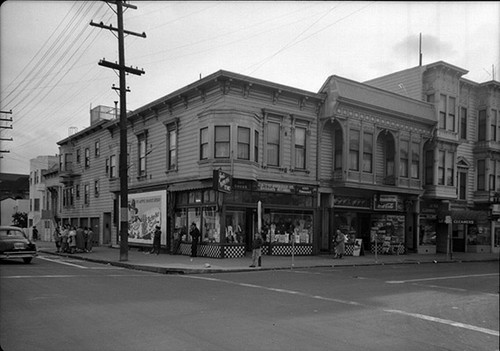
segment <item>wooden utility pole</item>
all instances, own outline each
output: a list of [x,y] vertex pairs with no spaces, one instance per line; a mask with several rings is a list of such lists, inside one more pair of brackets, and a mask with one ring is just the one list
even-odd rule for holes
[[102,23],[95,23],[91,21],[90,25],[118,32],[118,42],[119,60],[118,64],[102,60],[97,64],[119,71],[120,91],[120,119],[119,123],[120,135],[119,175],[120,181],[120,261],[128,261],[128,176],[127,153],[127,124],[126,95],[127,91],[126,82],[126,73],[130,73],[140,75],[144,73],[144,70],[125,66],[124,39],[124,34],[133,35],[146,38],[144,31],[142,34],[124,30],[123,25],[123,7],[137,9],[134,5],[128,4],[120,0],[107,2],[116,5],[118,28],[112,27],[111,25],[107,26]]

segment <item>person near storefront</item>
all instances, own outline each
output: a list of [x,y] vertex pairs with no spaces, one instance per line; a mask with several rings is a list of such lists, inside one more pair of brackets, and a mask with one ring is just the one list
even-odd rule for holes
[[155,254],[159,255],[161,246],[161,227],[158,225],[156,225],[155,228],[153,240],[153,247],[151,252],[152,254],[157,253]]
[[200,232],[198,228],[197,227],[195,222],[194,221],[191,225],[190,234],[192,238],[191,253],[191,257],[197,257],[197,251],[198,241],[200,236]]
[[260,234],[261,233],[257,233],[253,241],[252,246],[252,263],[249,267],[256,267],[256,265],[261,268],[261,253],[263,242],[262,238]]
[[337,229],[336,234],[334,238],[334,242],[335,252],[334,258],[342,259],[345,253],[345,236],[340,229]]

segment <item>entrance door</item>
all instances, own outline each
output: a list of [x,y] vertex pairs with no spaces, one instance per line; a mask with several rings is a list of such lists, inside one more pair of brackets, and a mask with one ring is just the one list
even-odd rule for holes
[[100,230],[99,226],[100,228],[99,218],[91,218],[90,221],[90,226],[94,234],[93,237],[93,245],[99,245]]
[[107,245],[110,244],[111,240],[111,214],[110,212],[106,212],[105,214],[104,212],[103,223],[103,245]]

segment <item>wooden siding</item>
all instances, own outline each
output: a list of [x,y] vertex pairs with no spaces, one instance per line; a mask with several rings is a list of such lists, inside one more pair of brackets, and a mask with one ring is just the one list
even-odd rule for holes
[[319,172],[319,176],[320,180],[330,180],[333,178],[334,164],[334,148],[333,141],[334,137],[333,133],[333,124],[327,121],[321,131],[321,146],[319,150],[318,158]]
[[417,100],[421,100],[425,101],[422,91],[422,75],[425,68],[423,67],[416,67],[411,69],[405,70],[363,82],[366,84],[390,91],[394,93],[409,97]]

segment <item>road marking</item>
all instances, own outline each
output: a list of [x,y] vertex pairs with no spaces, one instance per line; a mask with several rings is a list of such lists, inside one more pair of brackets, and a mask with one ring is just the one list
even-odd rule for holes
[[46,257],[41,256],[37,258],[40,259],[56,263],[62,264],[79,268],[84,269],[88,269],[88,267],[83,266],[67,262],[59,260],[50,259]]
[[[217,282],[240,286],[260,289],[274,292],[283,293],[316,299],[327,301],[356,306],[363,306],[370,307],[354,301],[331,298],[317,295],[313,295],[292,290],[273,288],[259,285],[244,283],[240,283],[228,280],[198,276],[182,276],[183,278],[196,279]],[[453,321],[430,316],[402,311],[398,310],[384,309],[382,311],[393,314],[398,314],[443,324],[488,334],[490,335],[499,336],[499,331],[489,329]]]
[[314,295],[309,294],[287,289],[273,288],[260,285],[251,284],[245,283],[240,283],[228,280],[199,276],[190,275],[182,277],[193,279],[197,279],[218,282],[234,285],[259,289],[275,292],[288,294],[311,298],[316,299],[333,302],[350,305],[361,306],[363,304],[353,301],[345,300]]
[[97,278],[110,277],[142,277],[146,276],[151,277],[155,276],[156,277],[162,277],[162,275],[154,274],[149,275],[141,274],[117,274],[97,275],[93,275],[86,274],[82,275],[35,275],[13,276],[1,276],[0,279],[17,279],[48,278],[70,278],[93,277]]
[[475,326],[458,322],[453,321],[439,318],[421,314],[415,313],[411,313],[403,311],[397,310],[383,310],[386,312],[390,313],[403,315],[420,319],[434,322],[448,325],[460,328],[462,328],[479,332],[495,336],[500,336],[499,331],[489,329]]
[[493,276],[497,275],[498,277],[498,273],[492,273],[490,274],[485,274],[465,275],[457,276],[437,277],[431,278],[413,279],[409,280],[391,281],[386,281],[386,283],[393,284],[399,284],[413,282],[429,281],[438,280],[454,279],[469,278],[476,277]]

